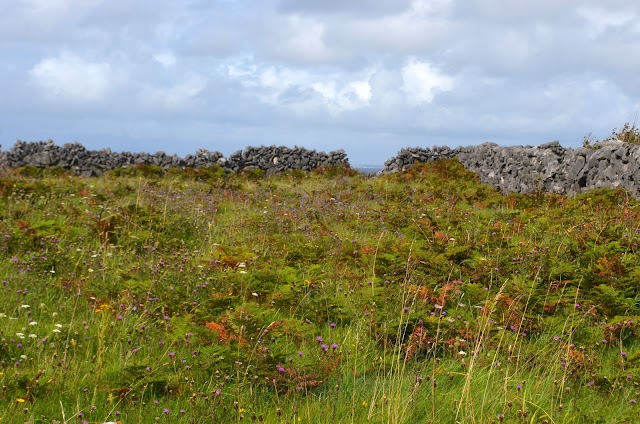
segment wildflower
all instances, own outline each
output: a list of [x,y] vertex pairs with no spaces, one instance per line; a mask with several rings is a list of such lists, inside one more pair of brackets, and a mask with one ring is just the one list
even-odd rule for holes
[[336,327],[336,323],[333,322],[329,324],[330,328],[334,328]]
[[635,399],[631,399],[630,402],[630,403],[635,405],[637,402],[638,401],[634,398]]
[[38,325],[37,324],[37,322],[36,321],[32,321],[28,324],[32,326]]
[[168,408],[164,408],[163,411],[163,412],[165,415],[170,413],[170,410]]
[[173,358],[175,357],[175,352],[169,352],[168,355],[168,357]]
[[326,352],[328,351],[328,346],[325,344],[323,344],[320,346],[323,351]]
[[316,337],[316,341],[319,343],[320,343],[324,340],[323,339],[321,336],[317,336],[319,337]]
[[623,351],[622,350],[621,355],[624,359],[627,355],[627,353]]
[[595,384],[596,383],[592,380],[588,382],[588,386],[591,387],[593,387]]
[[519,392],[522,388],[522,385],[520,384],[519,383],[516,387],[516,388]]
[[276,367],[279,373],[282,374],[285,372],[285,368],[284,368],[280,365],[278,364]]
[[19,398],[15,400],[17,401],[15,402],[20,403],[24,403],[25,401],[25,399]]
[[25,309],[30,308],[30,305],[26,304],[24,304],[20,306],[22,307],[20,308]]
[[25,337],[24,333],[16,333],[16,336],[22,339],[26,338]]
[[299,357],[302,357],[303,356],[303,352],[301,351],[299,351],[298,354]]
[[339,347],[337,343],[333,343],[331,346],[333,350],[337,350],[338,348]]

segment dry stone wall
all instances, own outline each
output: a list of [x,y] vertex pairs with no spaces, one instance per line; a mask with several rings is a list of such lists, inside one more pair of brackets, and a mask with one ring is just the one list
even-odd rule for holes
[[[503,147],[493,143],[486,143],[476,146],[452,148],[444,147],[402,149],[396,156],[387,160],[382,173],[391,173],[406,170],[417,162],[428,162],[442,158],[457,158],[465,167],[479,175],[482,182],[490,184],[505,192],[517,192],[526,193],[538,190],[569,195],[600,187],[621,187],[632,192],[635,197],[640,197],[640,146],[616,141],[598,143],[592,148],[564,148],[557,142],[534,146]],[[323,166],[349,166],[347,155],[343,150],[326,153],[297,147],[293,148],[272,146],[249,147],[225,157],[219,152],[201,149],[184,157],[158,152],[153,154],[147,153],[113,152],[109,149],[96,151],[87,149],[79,143],[72,143],[59,146],[52,142],[28,142],[18,141],[9,151],[2,151],[0,145],[0,166],[13,168],[30,165],[40,167],[56,166],[70,170],[77,175],[88,177],[101,175],[108,170],[145,164],[156,165],[165,169],[176,167],[209,167],[217,165],[230,172],[254,169],[261,169],[268,175],[293,169],[311,171]]]
[[477,146],[452,148],[446,147],[420,148],[406,148],[401,150],[398,155],[386,161],[383,173],[391,173],[409,169],[415,162],[428,162],[442,158],[456,158],[468,169],[479,175],[482,182],[490,184],[505,192],[529,193],[538,190],[570,195],[601,187],[621,187],[632,192],[635,197],[640,197],[640,146],[616,141],[598,143],[592,148],[563,148],[557,141],[537,146],[502,147],[492,143],[485,143]]
[[310,171],[322,166],[350,166],[346,154],[343,150],[326,153],[297,147],[293,148],[272,146],[268,147],[248,147],[225,158],[221,152],[200,149],[194,154],[189,154],[184,157],[158,152],[153,154],[147,153],[113,152],[109,149],[96,150],[88,150],[79,143],[71,143],[60,146],[51,141],[43,142],[29,142],[19,141],[8,151],[0,151],[0,167],[16,168],[29,165],[39,167],[58,166],[72,171],[77,175],[86,177],[99,176],[111,169],[136,166],[142,164],[159,166],[165,169],[176,167],[209,167],[217,165],[231,172],[253,169],[261,169],[269,175],[288,170],[295,169]]

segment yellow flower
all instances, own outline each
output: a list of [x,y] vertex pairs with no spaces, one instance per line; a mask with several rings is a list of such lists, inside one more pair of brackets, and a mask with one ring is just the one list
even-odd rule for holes
[[20,403],[24,403],[25,401],[25,400],[21,398],[17,398],[19,399],[16,399],[16,402]]
[[115,312],[115,309],[109,305],[107,304],[101,304],[95,311],[96,313],[100,313],[105,311],[114,312]]
[[368,402],[367,401],[363,401],[362,404],[363,407],[367,407],[368,406]]

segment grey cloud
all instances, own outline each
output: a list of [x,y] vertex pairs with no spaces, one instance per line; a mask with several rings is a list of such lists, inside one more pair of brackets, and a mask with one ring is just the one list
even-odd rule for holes
[[314,0],[281,0],[278,4],[279,10],[288,13],[327,14],[347,14],[359,16],[377,16],[402,12],[411,6],[412,0],[378,0],[374,2],[367,0],[324,0],[320,1]]

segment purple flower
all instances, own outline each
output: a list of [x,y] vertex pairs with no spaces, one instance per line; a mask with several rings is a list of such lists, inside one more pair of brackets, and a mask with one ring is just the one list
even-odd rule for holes
[[324,340],[323,339],[321,336],[317,336],[319,337],[316,337],[316,341],[319,343],[320,343]]
[[285,372],[285,368],[284,368],[280,365],[278,364],[276,367],[279,373],[282,374]]
[[338,348],[339,347],[337,343],[333,343],[331,346],[331,347],[333,350],[337,350]]
[[595,384],[596,383],[592,380],[588,382],[588,386],[591,387],[593,387]]
[[522,389],[522,385],[518,384],[516,387],[516,388],[518,391]]
[[328,346],[325,344],[323,344],[320,346],[323,351],[326,352],[328,351]]
[[303,352],[301,351],[299,351],[298,354],[299,357],[302,357],[303,356]]
[[627,355],[627,353],[623,351],[622,350],[621,355],[624,359]]
[[168,355],[168,357],[173,358],[175,357],[175,352],[169,352]]
[[635,405],[637,402],[638,401],[634,398],[635,399],[631,399],[630,402],[630,403]]
[[170,413],[170,410],[168,408],[164,408],[163,411],[163,412],[165,415]]
[[328,325],[332,328],[335,328],[336,327],[336,323],[333,322]]

